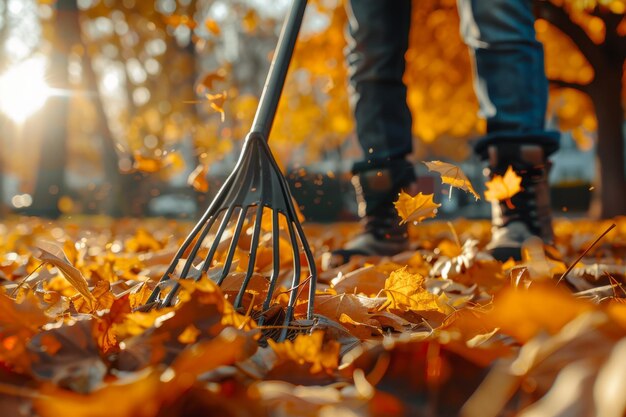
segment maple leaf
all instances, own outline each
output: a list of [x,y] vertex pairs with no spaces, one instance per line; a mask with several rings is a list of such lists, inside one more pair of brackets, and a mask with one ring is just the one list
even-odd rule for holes
[[484,193],[486,200],[491,202],[508,201],[515,195],[521,191],[521,178],[513,171],[512,166],[509,166],[504,175],[505,176],[496,175],[489,181],[485,184],[487,188]]
[[435,161],[427,162],[423,161],[430,171],[440,173],[442,182],[448,184],[452,187],[455,187],[470,193],[474,196],[477,201],[481,198],[474,189],[470,181],[460,168],[452,164],[439,161]]
[[437,296],[427,291],[424,284],[425,280],[421,275],[408,272],[406,266],[391,273],[386,281],[384,290],[387,296],[387,302],[384,307],[388,309],[396,309],[404,311],[408,310],[417,311],[443,311],[437,300]]
[[436,216],[438,207],[442,206],[440,204],[434,203],[432,194],[425,195],[420,192],[419,194],[413,197],[403,191],[399,195],[399,199],[393,204],[402,220],[400,224],[403,224],[411,221],[420,222],[427,218],[431,218]]

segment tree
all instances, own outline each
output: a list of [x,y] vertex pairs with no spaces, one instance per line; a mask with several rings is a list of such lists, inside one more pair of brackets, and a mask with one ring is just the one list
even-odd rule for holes
[[572,41],[586,62],[581,62],[581,67],[586,69],[581,79],[563,78],[564,72],[548,67],[548,76],[552,75],[550,81],[558,87],[574,89],[583,93],[591,99],[597,120],[597,152],[599,167],[599,174],[596,187],[601,204],[595,206],[594,214],[603,217],[611,217],[626,214],[626,171],[624,157],[624,109],[623,102],[625,95],[623,80],[626,55],[626,21],[623,14],[626,9],[626,5],[620,1],[587,4],[584,10],[575,2],[559,6],[557,2],[539,1],[539,13],[541,17],[558,29]]

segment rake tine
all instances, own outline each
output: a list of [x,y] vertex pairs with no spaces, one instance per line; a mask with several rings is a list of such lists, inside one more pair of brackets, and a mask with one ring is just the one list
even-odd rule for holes
[[257,208],[253,233],[249,255],[248,266],[245,277],[234,303],[234,307],[238,309],[241,305],[245,291],[253,274],[259,242],[263,210],[263,206],[259,204]]
[[279,340],[284,340],[287,335],[287,327],[293,316],[293,312],[297,299],[297,288],[300,281],[301,269],[299,256],[300,256],[299,246],[298,242],[292,221],[288,221],[288,229],[293,252],[293,267],[294,269],[292,286],[289,301],[285,313],[286,313],[284,327],[281,333]]
[[223,234],[231,218],[235,208],[235,205],[229,207],[226,213],[219,226],[213,242],[211,245],[209,252],[205,260],[201,270],[203,272],[207,272],[219,245]]
[[225,261],[223,269],[217,284],[220,286],[228,274],[234,257],[235,251],[243,226],[245,219],[246,219],[247,207],[242,208],[238,218],[235,230],[233,234],[231,242],[229,248],[227,257]]
[[[277,283],[280,269],[280,250],[279,227],[279,212],[276,210],[272,210],[272,251],[273,257],[272,272],[267,295],[262,307],[262,311],[268,311],[270,306],[275,287]],[[265,316],[260,316],[258,322],[259,326],[263,324],[265,320]]]
[[313,278],[317,276],[316,266],[313,254],[309,245],[305,243],[306,241],[305,235],[302,226],[298,221],[295,224],[300,240],[303,244],[303,248],[307,262],[309,270],[309,301],[307,311],[307,319],[312,321],[314,314],[314,305],[313,301],[315,296],[316,286],[316,280]]
[[[146,304],[154,303],[160,295],[162,284],[170,279],[170,275],[175,269],[177,265],[177,260],[181,259],[184,253],[200,231],[212,217],[216,216],[219,212],[218,208],[222,203],[227,194],[228,189],[234,181],[236,176],[235,171],[229,175],[229,176],[208,208],[198,222],[187,236],[178,250],[168,268],[160,279],[147,301]],[[242,158],[236,163],[236,169],[242,162]]]
[[[187,259],[181,272],[179,279],[187,279],[187,275],[192,266],[198,252],[201,247],[203,242],[219,216],[219,213],[223,210],[219,210],[209,220],[202,231]],[[161,306],[164,307],[171,305],[173,300],[180,288],[180,282],[176,282],[170,291],[161,302]],[[232,213],[232,208],[229,208],[225,214],[225,218]],[[201,274],[195,278],[197,280],[201,278]],[[220,237],[215,237],[219,241]]]

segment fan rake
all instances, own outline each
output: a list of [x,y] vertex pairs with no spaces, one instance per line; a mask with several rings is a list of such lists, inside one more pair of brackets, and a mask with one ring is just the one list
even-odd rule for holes
[[[220,246],[228,240],[228,235],[232,233],[221,268],[216,274],[211,274],[220,286],[233,268],[237,249],[244,230],[251,232],[246,271],[240,288],[233,302],[234,308],[241,308],[247,288],[253,276],[262,234],[262,220],[264,216],[271,216],[272,252],[272,271],[269,280],[267,295],[262,306],[263,311],[269,310],[281,276],[280,237],[281,232],[291,247],[293,262],[288,301],[280,333],[274,337],[283,341],[287,336],[287,329],[293,319],[295,305],[308,282],[308,299],[307,320],[313,320],[313,304],[317,274],[313,255],[299,220],[288,185],[267,143],[306,5],[306,0],[294,0],[283,26],[252,127],[244,142],[241,155],[233,171],[223,185],[206,211],[179,248],[171,263],[148,299],[145,308],[163,307],[175,304],[181,280],[188,279],[197,280],[213,266],[219,268],[214,263]],[[308,268],[308,278],[301,280],[303,268]],[[175,271],[178,279],[172,285],[171,278]],[[262,313],[258,320],[259,325],[263,324],[265,317]],[[302,262],[302,254],[306,260],[306,267]],[[244,229],[248,222],[253,225]],[[165,292],[164,287],[171,287]]]

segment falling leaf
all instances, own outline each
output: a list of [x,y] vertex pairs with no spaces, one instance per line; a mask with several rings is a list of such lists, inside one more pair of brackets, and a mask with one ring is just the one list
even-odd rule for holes
[[504,175],[505,176],[496,175],[489,181],[485,184],[487,188],[485,191],[485,199],[492,202],[509,201],[515,195],[521,191],[521,178],[513,171],[512,166],[509,166]]
[[253,32],[257,27],[259,23],[259,17],[254,9],[250,8],[246,13],[244,17],[243,16],[242,26],[247,33]]
[[209,103],[210,107],[221,115],[221,121],[224,122],[225,120],[225,113],[223,107],[225,101],[227,97],[227,92],[223,91],[222,93],[214,94],[207,94],[205,95]]
[[438,172],[441,176],[442,182],[448,184],[452,187],[455,187],[470,193],[474,196],[476,200],[480,199],[479,195],[475,191],[470,181],[460,168],[452,164],[439,161],[433,161],[429,162],[422,162],[428,167],[429,171]]
[[409,222],[420,222],[427,218],[431,218],[436,216],[438,207],[442,206],[440,204],[434,203],[432,194],[425,195],[420,192],[419,194],[413,197],[404,192],[400,192],[398,200],[393,204],[402,220],[400,224],[403,224]]
[[150,173],[154,173],[159,171],[162,167],[162,161],[158,159],[143,156],[140,152],[136,151],[133,155],[133,168],[139,171]]
[[208,171],[208,167],[204,164],[199,164],[189,175],[187,180],[187,184],[193,187],[196,191],[200,192],[205,193],[209,190],[209,184],[207,180]]
[[199,85],[206,89],[210,91],[215,88],[215,83],[223,82],[226,78],[226,71],[222,68],[216,71],[208,73],[203,77]]
[[206,19],[205,22],[205,26],[207,30],[211,33],[216,36],[220,36],[221,30],[219,26],[215,20],[211,19]]

